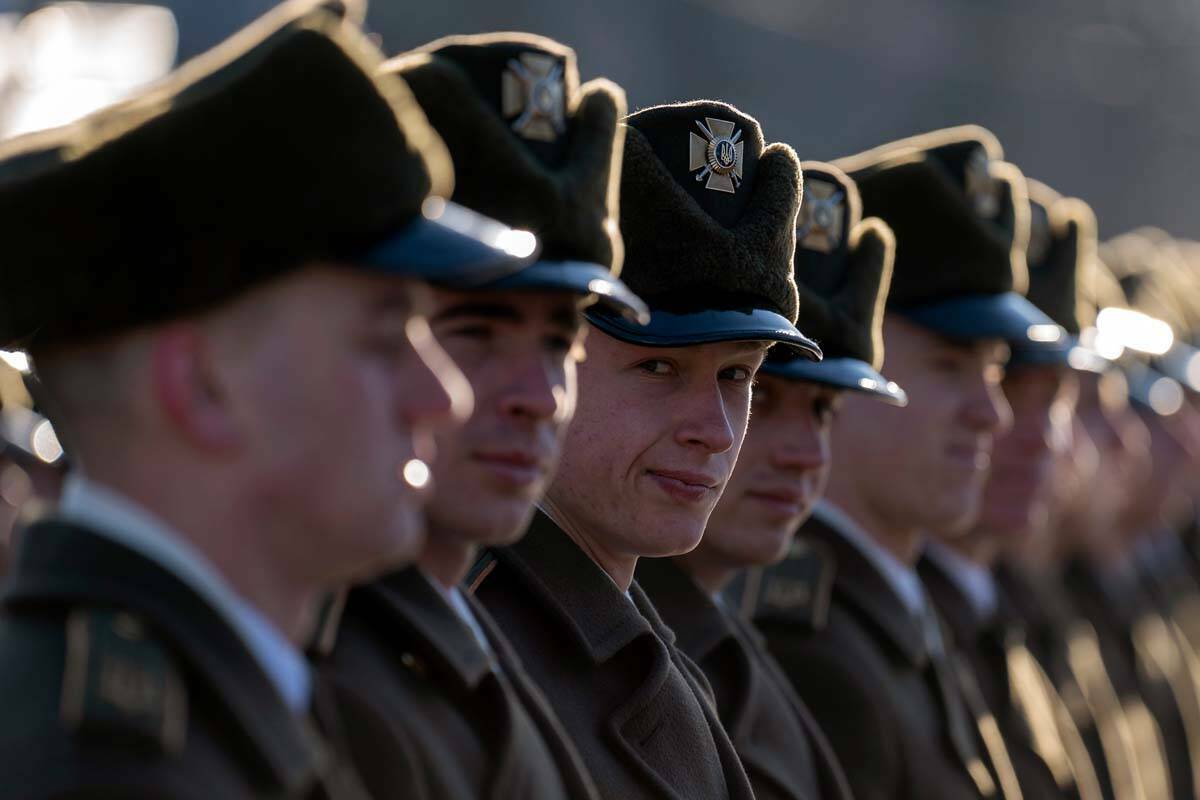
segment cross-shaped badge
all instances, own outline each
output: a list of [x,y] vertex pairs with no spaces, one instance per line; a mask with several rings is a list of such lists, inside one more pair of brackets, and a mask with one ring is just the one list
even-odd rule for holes
[[511,59],[502,75],[501,97],[502,115],[508,119],[515,118],[511,124],[512,129],[523,138],[553,143],[565,130],[565,94],[562,63],[560,59],[540,53],[522,53],[519,58]]
[[741,139],[741,133],[732,122],[706,117],[703,123],[698,120],[694,123],[703,134],[704,139],[693,132],[689,134],[689,170],[701,170],[695,176],[696,181],[708,180],[704,188],[733,194],[740,185],[743,174],[743,157],[744,143]]

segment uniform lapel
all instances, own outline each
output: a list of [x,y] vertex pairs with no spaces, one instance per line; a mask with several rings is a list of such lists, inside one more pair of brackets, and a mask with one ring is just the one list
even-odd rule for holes
[[546,700],[533,684],[517,656],[485,608],[474,597],[467,595],[467,601],[486,634],[504,674],[509,680],[510,686],[533,721],[552,754],[571,798],[593,798],[598,796],[581,758]]
[[829,548],[837,565],[833,591],[861,616],[882,640],[915,668],[924,669],[928,659],[923,632],[919,623],[907,610],[905,604],[887,581],[862,553],[843,536],[823,521],[813,517],[803,525],[798,535],[815,539]]
[[752,658],[759,663],[765,680],[772,680],[786,698],[800,720],[812,749],[824,798],[828,800],[851,800],[851,790],[844,772],[831,745],[806,706],[801,700],[780,666],[768,653],[763,635],[735,615],[729,613],[730,618],[745,642]]
[[642,754],[643,746],[663,724],[662,704],[658,701],[670,676],[671,661],[667,648],[650,623],[612,581],[552,520],[538,511],[527,535],[518,543],[490,554],[521,575],[521,580],[561,622],[568,637],[573,640],[576,648],[599,668],[623,653],[638,665],[640,679],[603,724],[630,766],[654,782],[667,797],[679,797]]
[[711,598],[702,591],[683,570],[669,558],[641,559],[637,571],[637,583],[650,597],[657,614],[674,635],[676,644],[693,662],[703,667],[714,663],[722,672],[721,686],[714,688],[715,700],[726,729],[735,743],[739,745],[745,741],[753,723],[749,700],[753,696],[755,676],[750,663],[738,642],[735,630],[727,617]]
[[488,728],[501,734],[488,743],[492,758],[492,773],[487,783],[492,797],[509,797],[524,778],[521,757],[522,749],[514,705],[517,699],[511,686],[493,670],[491,658],[437,588],[417,568],[409,568],[351,592],[349,601],[372,629],[389,632],[388,638],[397,644],[398,667],[435,674],[450,694],[465,697],[477,721],[484,716]]

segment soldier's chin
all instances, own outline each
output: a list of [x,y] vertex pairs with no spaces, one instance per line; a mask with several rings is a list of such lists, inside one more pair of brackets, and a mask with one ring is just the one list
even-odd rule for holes
[[698,546],[702,539],[708,516],[698,520],[692,515],[677,514],[655,514],[641,525],[635,544],[638,557],[666,557],[680,555],[690,552]]
[[946,538],[958,538],[968,533],[974,524],[978,521],[982,506],[982,487],[975,488],[967,486],[955,491],[943,486],[943,492],[934,501],[923,505],[926,517],[923,522],[926,530],[935,531]]

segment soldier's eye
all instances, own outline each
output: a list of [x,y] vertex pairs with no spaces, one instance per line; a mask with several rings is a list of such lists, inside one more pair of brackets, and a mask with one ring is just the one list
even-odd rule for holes
[[734,366],[725,368],[720,372],[719,376],[721,380],[730,381],[737,383],[747,383],[753,380],[754,374],[753,370],[744,366]]
[[818,419],[822,426],[827,426],[832,423],[836,416],[836,409],[832,401],[827,398],[819,398],[813,402],[813,414]]
[[490,339],[493,330],[487,325],[478,324],[474,325],[455,326],[441,331],[437,335],[448,337],[455,337],[482,340]]
[[674,371],[672,365],[664,360],[652,359],[639,363],[638,368],[647,373],[655,375],[670,375]]

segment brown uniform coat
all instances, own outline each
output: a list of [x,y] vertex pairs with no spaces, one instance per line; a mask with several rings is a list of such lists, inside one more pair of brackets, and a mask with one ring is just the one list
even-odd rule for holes
[[391,798],[553,800],[597,797],[579,758],[551,710],[483,609],[472,605],[494,655],[488,654],[435,586],[418,569],[410,568],[351,591],[341,617],[336,645],[322,675],[333,684],[356,768],[376,800]]
[[923,630],[882,575],[855,546],[815,517],[801,526],[792,556],[753,579],[760,586],[752,602],[754,623],[765,636],[769,648],[831,742],[857,800],[961,800],[999,796],[980,752],[975,730],[948,665],[937,666],[928,653]]
[[747,800],[753,796],[748,779],[720,723],[703,675],[674,645],[674,637],[635,582],[626,598],[608,576],[545,515],[538,513],[528,534],[516,545],[487,552],[477,566],[472,584],[476,595],[502,628],[573,739],[602,797],[624,800],[703,800],[718,799]]
[[1142,726],[1146,731],[1134,730],[1139,744],[1142,776],[1149,795],[1157,794],[1160,781],[1153,778],[1159,768],[1150,740],[1157,734],[1160,743],[1158,759],[1165,759],[1167,777],[1173,798],[1192,800],[1196,799],[1194,772],[1200,759],[1193,758],[1189,748],[1189,720],[1186,715],[1196,713],[1189,675],[1179,649],[1183,644],[1173,636],[1169,625],[1159,612],[1134,571],[1106,576],[1082,559],[1067,564],[1063,580],[1077,606],[1095,628],[1102,656],[1116,689],[1123,701],[1131,697],[1139,697],[1153,717],[1157,732],[1147,720]]
[[[1100,800],[1099,788],[1085,750],[1073,752],[1060,734],[1055,713],[1063,703],[1048,680],[1031,685],[1014,684],[1009,662],[1018,647],[1025,654],[1023,625],[1001,592],[1000,606],[992,618],[980,618],[968,599],[936,560],[924,557],[919,564],[920,576],[936,606],[950,628],[956,648],[965,656],[978,681],[984,701],[995,718],[1009,751],[1025,800],[1053,800],[1057,798],[1080,798],[1080,785],[1087,800]],[[1032,709],[1038,701],[1048,714],[1034,719],[1023,712],[1017,692],[1039,692],[1038,696],[1025,698]],[[1038,752],[1039,743],[1045,751],[1045,757]],[[1042,677],[1042,673],[1022,678]]]
[[671,559],[642,559],[636,577],[667,624],[675,632],[677,645],[703,669],[715,694],[718,711],[752,783],[757,800],[851,800],[848,782],[827,740],[769,653],[760,634],[700,590],[687,574]]
[[[185,583],[137,552],[80,527],[50,519],[27,529],[0,601],[0,691],[5,710],[0,719],[0,799],[33,800],[45,798],[173,798],[237,800],[255,798],[365,798],[354,774],[341,767],[312,723],[295,715],[227,622]],[[313,705],[328,712],[318,692]],[[322,722],[337,726],[328,714]]]

